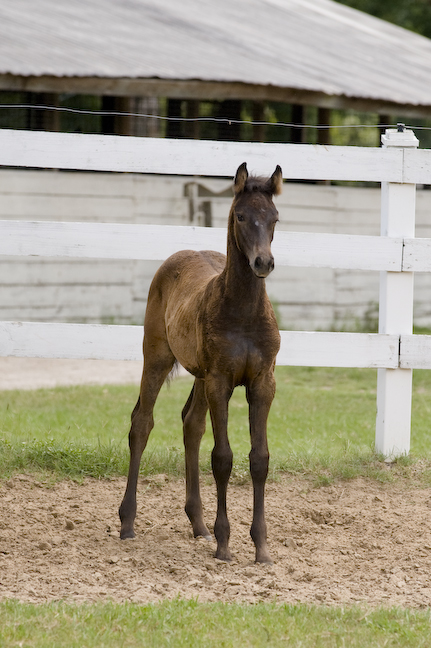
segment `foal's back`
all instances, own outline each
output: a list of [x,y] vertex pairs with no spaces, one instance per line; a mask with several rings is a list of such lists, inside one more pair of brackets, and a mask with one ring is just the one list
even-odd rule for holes
[[147,349],[150,353],[151,339],[164,338],[176,360],[196,377],[200,374],[197,358],[197,320],[202,308],[203,300],[209,285],[224,269],[226,261],[225,255],[214,251],[199,251],[185,250],[174,254],[165,261],[154,276],[149,293],[144,325],[145,333],[149,343]]

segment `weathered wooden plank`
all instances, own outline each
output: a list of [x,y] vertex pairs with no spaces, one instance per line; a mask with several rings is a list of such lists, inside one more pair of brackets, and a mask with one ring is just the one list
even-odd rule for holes
[[[43,169],[30,170],[22,168],[18,169],[0,168],[0,195],[17,194],[31,199],[34,195],[39,196],[53,196],[64,199],[73,196],[101,197],[106,198],[112,197],[117,198],[135,196],[138,200],[147,199],[151,197],[163,199],[179,199],[184,197],[184,184],[193,180],[189,177],[116,173],[102,172],[89,174],[85,172],[61,170]],[[226,180],[211,179],[212,183],[226,185]]]
[[404,369],[431,369],[431,335],[416,335],[400,335],[400,367]]
[[[142,357],[142,346],[143,328],[138,326],[117,326],[24,322],[0,322],[0,356],[63,358],[80,358],[138,360]],[[277,359],[278,365],[305,366],[361,367],[386,367],[395,368],[398,364],[398,336],[381,336],[374,334],[296,332],[295,332],[281,331],[282,343]]]
[[3,309],[0,303],[0,321],[27,321],[60,323],[64,322],[81,324],[84,320],[88,325],[109,322],[115,322],[116,325],[128,325],[133,321],[139,324],[144,322],[145,308],[137,309],[135,302],[125,304],[124,308],[118,309],[110,313],[109,311],[100,309],[88,302],[75,306],[73,312],[66,304],[59,307],[53,303],[49,306],[43,304],[27,308],[23,305],[18,309],[9,310]]
[[[369,235],[380,235],[380,220],[378,212],[360,211],[353,207],[349,210],[327,210],[322,207],[306,206],[291,206],[284,204],[277,204],[280,220],[276,227],[276,232],[285,230],[305,232],[309,231],[327,233],[360,234]],[[226,198],[218,202],[211,200],[212,225],[217,227],[226,226],[231,200]]]
[[422,272],[431,272],[431,238],[404,238],[403,265],[403,271]]
[[78,195],[84,196],[117,197],[129,196],[133,190],[133,184],[136,177],[144,179],[149,176],[115,173],[93,173],[46,169],[41,168],[35,169],[20,168],[16,169],[0,168],[0,195],[15,194],[29,197],[40,195],[50,195],[60,197]]
[[[12,291],[23,286],[27,287],[26,294],[19,296],[15,295],[14,302],[17,307],[22,299],[22,305],[27,303],[26,295],[37,286],[42,288],[59,286],[61,290],[63,286],[78,285],[82,287],[102,285],[129,285],[134,278],[137,271],[135,261],[131,260],[74,259],[70,258],[55,258],[43,259],[36,257],[0,257],[0,292],[4,286],[9,286]],[[155,263],[153,261],[150,266],[154,267]]]
[[[53,313],[61,314],[66,317],[75,319],[74,314],[79,313],[85,322],[88,317],[94,318],[98,317],[103,321],[103,317],[113,317],[117,314],[123,318],[132,317],[130,284],[119,284],[88,284],[84,286],[75,284],[33,285],[30,290],[26,285],[12,286],[0,285],[0,310],[8,309],[18,313],[23,309],[51,308]],[[128,298],[127,300],[124,295],[125,290]]]
[[[185,185],[195,180],[193,178],[181,176],[152,175],[132,174],[133,184],[133,193],[137,201],[147,201],[148,199],[173,200],[184,199],[185,195]],[[223,186],[226,184],[226,180],[221,180],[214,178],[210,181],[216,185]],[[110,174],[111,177],[118,174]],[[230,181],[231,187],[234,183]],[[126,174],[126,177],[130,174]]]
[[58,221],[69,220],[75,221],[85,219],[92,220],[113,221],[132,220],[135,206],[132,196],[127,197],[109,196],[96,196],[91,198],[87,196],[71,195],[65,200],[53,195],[32,195],[7,194],[0,197],[0,219],[6,219],[17,217],[21,219],[50,220]]
[[[27,256],[50,256],[161,260],[181,249],[211,249],[226,252],[226,230],[222,228],[211,228],[176,226],[128,225],[105,223],[73,223],[0,221],[0,254]],[[402,240],[396,238],[327,234],[304,233],[280,231],[274,236],[273,251],[277,265],[329,267],[397,271],[401,270]]]
[[[156,138],[144,138],[30,131],[16,131],[4,129],[0,131],[0,165],[8,166],[150,173],[185,175],[232,177],[241,163],[246,161],[250,172],[268,175],[276,164],[281,164],[284,178],[295,179],[377,181],[401,182],[403,178],[403,156],[401,150],[366,147],[352,147],[234,142],[196,140],[192,141]],[[414,177],[416,167],[412,165],[410,176]]]
[[[314,304],[320,306],[327,304],[333,305],[336,300],[336,288],[333,279],[334,269],[328,268],[298,268],[282,267],[277,263],[275,271],[270,275],[266,281],[267,291],[271,298],[280,306],[282,303],[289,304],[289,306],[300,305],[304,306]],[[307,330],[314,330],[307,324],[301,328]],[[295,325],[291,328],[297,328]]]
[[[286,329],[289,328],[293,329],[300,326],[304,329],[314,330],[321,328],[327,331],[331,329],[337,321],[334,317],[334,311],[331,305],[310,303],[305,305],[295,304],[286,304],[280,303],[278,306],[278,311]],[[10,317],[5,317],[2,319],[13,319]],[[30,319],[22,317],[21,319]]]
[[430,184],[431,180],[431,149],[424,149],[406,148],[404,151],[404,170],[403,177],[401,181],[405,183],[420,184]]

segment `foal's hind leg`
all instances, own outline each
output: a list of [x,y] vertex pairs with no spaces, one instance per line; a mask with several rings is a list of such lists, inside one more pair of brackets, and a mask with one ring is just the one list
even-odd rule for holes
[[128,478],[125,494],[119,509],[119,514],[121,522],[121,528],[120,535],[121,539],[134,538],[134,523],[137,508],[136,499],[136,493],[141,457],[147,443],[149,435],[154,425],[153,410],[156,399],[163,383],[174,365],[175,359],[166,342],[162,348],[154,348],[151,357],[145,356],[144,367],[139,398],[132,414],[132,422],[129,437],[130,459]]
[[211,541],[210,533],[204,522],[202,504],[200,495],[199,474],[199,451],[202,437],[205,431],[206,415],[208,409],[203,380],[196,379],[192,390],[182,413],[185,451],[186,481],[186,502],[185,509],[193,528],[194,537],[202,536]]

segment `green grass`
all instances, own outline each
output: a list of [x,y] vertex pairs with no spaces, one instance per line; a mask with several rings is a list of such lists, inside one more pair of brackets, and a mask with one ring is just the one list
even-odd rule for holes
[[[62,602],[34,605],[7,600],[0,603],[0,646],[34,648],[113,647],[231,647],[291,646],[296,648],[419,647],[429,646],[430,610],[366,609],[354,607],[290,606],[276,603],[253,605],[200,603],[196,601],[177,600],[148,605],[102,603],[81,605]],[[419,472],[429,480],[431,461],[429,426],[431,406],[431,381],[427,372],[414,372],[412,457],[401,461],[390,471],[373,452],[376,400],[376,372],[369,369],[277,368],[277,394],[270,414],[269,437],[271,453],[271,477],[276,479],[279,470],[302,474],[320,483],[362,475],[384,480],[397,476],[408,477]],[[52,478],[93,476],[102,478],[126,473],[128,461],[127,437],[131,411],[137,399],[137,388],[128,386],[85,387],[0,392],[0,479],[20,470],[48,473]],[[142,463],[142,473],[183,474],[183,451],[180,413],[191,387],[190,379],[178,379],[169,388],[163,387],[155,412],[156,424]],[[247,479],[249,443],[247,408],[243,389],[237,389],[232,399],[230,409],[230,438],[235,455],[234,480]],[[201,466],[209,474],[212,437],[209,430],[203,440]]]
[[[314,476],[319,481],[364,475],[386,480],[391,476],[373,451],[376,408],[376,370],[277,367],[277,393],[270,414],[268,435],[271,454],[271,478],[281,471]],[[102,477],[126,473],[128,460],[127,434],[129,429],[130,415],[137,398],[137,387],[113,386],[96,387],[82,386],[69,388],[0,392],[0,476],[19,470],[53,471],[60,476],[82,477],[87,476]],[[142,462],[143,474],[167,473],[173,475],[183,474],[183,450],[180,412],[192,386],[191,379],[181,378],[162,388],[155,410],[155,426]],[[431,458],[431,445],[429,441],[429,425],[431,406],[431,382],[428,371],[414,373],[414,384],[411,459],[400,460],[398,468],[402,471],[419,456],[427,465]],[[247,479],[249,445],[248,410],[243,387],[234,391],[230,406],[229,434],[234,454],[234,479]],[[209,472],[212,437],[209,423],[202,443],[201,464],[203,472]]]
[[388,610],[365,610],[360,608],[335,608],[265,604],[251,605],[229,604],[200,604],[195,601],[174,600],[170,602],[140,606],[133,604],[94,604],[76,605],[56,603],[35,606],[8,601],[0,605],[0,645],[7,647],[20,646],[27,648],[102,648],[106,646],[158,648],[172,646],[179,648],[201,647],[210,648],[230,647],[253,648],[267,647],[328,648],[361,648],[368,646],[375,648],[418,648],[429,646],[430,611]]

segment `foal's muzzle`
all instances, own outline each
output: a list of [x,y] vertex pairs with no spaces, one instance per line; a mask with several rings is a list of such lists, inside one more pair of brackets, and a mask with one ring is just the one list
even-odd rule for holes
[[274,259],[272,255],[265,257],[258,255],[250,265],[253,271],[257,277],[261,278],[265,278],[273,271],[274,267]]

